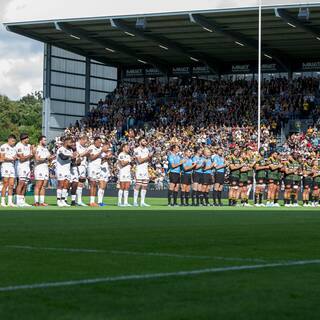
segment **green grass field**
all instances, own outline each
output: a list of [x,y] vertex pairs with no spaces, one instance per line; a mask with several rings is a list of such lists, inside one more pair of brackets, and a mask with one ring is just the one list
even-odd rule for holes
[[[166,319],[244,319],[319,319],[320,315],[320,211],[315,208],[199,208],[167,208],[165,199],[150,199],[153,208],[119,208],[113,205],[103,208],[62,208],[0,209],[0,319],[42,319],[83,319],[87,320]],[[116,203],[116,199],[106,199],[106,203]]]

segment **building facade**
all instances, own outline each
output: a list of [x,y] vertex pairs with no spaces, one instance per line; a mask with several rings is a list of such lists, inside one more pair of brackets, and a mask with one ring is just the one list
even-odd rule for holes
[[92,107],[95,107],[100,99],[104,99],[106,95],[114,90],[117,85],[117,68],[107,66],[98,62],[53,46],[49,44],[45,44],[44,49],[44,91],[43,114],[43,120],[42,131],[50,140],[62,134],[65,128],[83,118]]

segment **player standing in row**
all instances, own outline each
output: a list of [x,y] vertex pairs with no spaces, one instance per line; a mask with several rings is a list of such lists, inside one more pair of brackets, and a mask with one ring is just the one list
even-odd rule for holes
[[225,161],[223,149],[219,148],[216,153],[212,158],[213,163],[215,163],[214,185],[213,192],[213,202],[214,206],[222,206],[222,193],[224,185],[225,177],[225,172],[227,165]]
[[36,181],[34,191],[34,206],[48,206],[45,202],[45,192],[46,188],[49,178],[49,171],[48,162],[52,161],[55,157],[55,155],[51,155],[47,147],[47,140],[45,136],[40,136],[38,141],[39,143],[35,150],[34,158],[35,162],[34,173]]
[[181,171],[181,167],[186,161],[187,160],[181,158],[179,154],[180,148],[176,145],[172,145],[170,151],[171,151],[168,157],[169,171],[169,182],[168,201],[168,205],[171,206],[178,206],[177,201],[178,196],[179,188],[181,181],[180,177]]
[[[119,171],[119,175],[118,177],[119,181],[118,202],[118,206],[123,207],[131,207],[131,206],[128,202],[129,191],[131,183],[131,162],[132,160],[130,155],[129,154],[129,145],[125,142],[120,148],[120,152],[118,158],[117,164]],[[123,201],[122,203],[122,199],[123,197]]]
[[16,146],[17,157],[16,166],[16,171],[18,179],[16,190],[16,203],[18,207],[32,207],[25,202],[25,195],[27,188],[27,184],[30,178],[30,159],[33,158],[33,147],[29,143],[29,135],[23,132],[20,136],[20,142]]
[[145,201],[148,186],[149,182],[149,176],[148,165],[153,156],[153,152],[152,154],[147,147],[147,142],[145,138],[141,137],[138,142],[139,142],[139,146],[134,150],[134,157],[136,161],[136,171],[135,173],[136,183],[134,191],[134,206],[137,207],[138,203],[139,191],[141,194],[141,201],[140,203],[141,207],[150,207],[150,205],[146,204]]
[[73,142],[71,137],[64,137],[63,144],[57,151],[56,159],[57,157],[56,166],[56,176],[58,181],[57,194],[57,205],[60,207],[69,207],[70,205],[66,202],[70,185],[71,179],[71,163],[72,159],[78,158],[78,153],[72,150],[72,146]]
[[[90,185],[90,207],[98,207],[98,206],[102,207],[106,205],[103,202],[103,198],[104,194],[106,178],[104,174],[102,178],[102,163],[105,167],[105,161],[108,156],[107,154],[109,150],[107,145],[103,145],[101,137],[96,137],[93,144],[88,149],[88,174]],[[98,194],[98,203],[95,202],[95,198]]]
[[[16,137],[13,135],[8,135],[7,143],[3,144],[0,148],[0,156],[2,165],[1,168],[1,174],[3,181],[1,196],[2,196],[1,201],[1,206],[4,207],[8,206],[11,207],[15,207],[13,200],[13,192],[16,174],[15,173],[15,162],[17,158],[17,152],[15,147],[16,141]],[[8,202],[6,205],[6,192],[8,195]]]
[[86,135],[82,135],[76,143],[76,150],[78,153],[81,160],[81,162],[79,166],[78,165],[78,170],[79,180],[76,193],[77,195],[77,205],[80,206],[86,207],[87,206],[82,200],[82,194],[87,175],[87,157],[89,153],[88,148],[88,138]]

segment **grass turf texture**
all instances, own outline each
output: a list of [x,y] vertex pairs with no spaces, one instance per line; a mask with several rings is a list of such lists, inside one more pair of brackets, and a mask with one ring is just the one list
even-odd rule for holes
[[[211,268],[250,265],[297,260],[320,259],[320,215],[318,209],[286,208],[167,208],[165,199],[148,199],[153,208],[118,208],[114,206],[103,208],[60,208],[0,209],[0,288],[15,285],[101,278],[112,276],[173,272]],[[235,271],[153,279],[142,279],[49,288],[0,292],[0,319],[86,319],[226,319],[319,319],[320,307],[318,300],[320,293],[320,264]],[[49,248],[97,249],[102,251],[86,252],[47,250]],[[106,199],[106,203],[115,203],[117,199]],[[12,246],[31,246],[31,249]],[[55,198],[50,198],[49,202],[53,203]]]

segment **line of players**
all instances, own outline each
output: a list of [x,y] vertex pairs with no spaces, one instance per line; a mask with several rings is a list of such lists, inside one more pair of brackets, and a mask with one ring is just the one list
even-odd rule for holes
[[[31,175],[31,161],[34,165],[35,188],[34,193],[34,206],[48,206],[45,202],[45,194],[49,176],[49,163],[55,161],[55,172],[58,183],[57,190],[57,203],[58,207],[81,206],[87,206],[82,200],[82,193],[84,184],[88,178],[90,189],[90,207],[104,207],[103,198],[110,175],[109,162],[114,156],[111,151],[111,146],[99,137],[95,138],[93,144],[89,145],[87,136],[81,136],[77,142],[70,137],[65,137],[55,155],[51,154],[47,147],[47,140],[44,135],[39,138],[37,147],[30,145],[28,134],[21,134],[19,143],[14,135],[9,136],[6,143],[0,147],[0,156],[2,183],[1,207],[31,207],[25,200],[26,189]],[[140,138],[138,147],[134,149],[134,157],[129,156],[129,147],[126,143],[121,146],[119,155],[116,159],[118,171],[118,206],[132,206],[128,203],[129,189],[132,181],[131,172],[133,164],[135,168],[135,175],[134,206],[138,206],[139,193],[141,197],[140,205],[145,207],[150,206],[145,201],[149,180],[148,163],[154,154],[148,151],[146,139]],[[71,192],[71,205],[67,203],[68,192]],[[14,188],[16,199],[15,204],[13,199]]]
[[[88,178],[90,189],[90,201],[89,206],[94,207],[103,207],[107,205],[103,203],[104,194],[110,175],[109,162],[114,156],[108,143],[104,143],[100,137],[96,137],[92,145],[88,147],[88,140],[86,136],[81,136],[78,142],[74,142],[71,138],[67,137],[63,139],[63,145],[57,150],[56,169],[56,176],[58,181],[57,196],[57,205],[60,207],[66,207],[70,206],[66,201],[69,189],[71,190],[71,206],[77,205],[82,206],[87,206],[82,201],[82,193],[83,185]],[[131,206],[128,201],[129,191],[132,181],[132,177],[131,173],[133,164],[135,167],[135,173],[134,206],[138,206],[139,193],[141,197],[140,205],[143,207],[150,207],[145,201],[149,179],[148,164],[153,155],[147,147],[147,142],[143,137],[139,141],[139,146],[133,150],[133,157],[130,156],[130,150],[129,145],[125,143],[121,146],[116,160],[118,172],[118,206],[127,207]],[[97,195],[98,202],[95,201]]]
[[[320,158],[318,153],[314,158],[310,156],[305,158],[301,155],[295,153],[288,155],[282,155],[274,151],[266,158],[264,148],[256,152],[249,150],[242,150],[235,148],[231,150],[231,154],[225,158],[223,148],[218,148],[213,155],[209,148],[196,148],[192,151],[188,149],[181,152],[179,146],[173,145],[168,156],[169,168],[169,179],[168,206],[177,206],[178,193],[180,189],[180,204],[184,206],[210,206],[222,206],[222,192],[227,175],[229,182],[229,206],[243,205],[241,206],[250,206],[248,199],[255,179],[255,206],[279,207],[279,195],[282,185],[284,189],[284,203],[285,207],[298,206],[298,198],[300,189],[302,190],[303,206],[319,206],[320,182]],[[210,205],[209,194],[212,189],[213,201]],[[266,204],[262,203],[265,195],[267,200]]]

